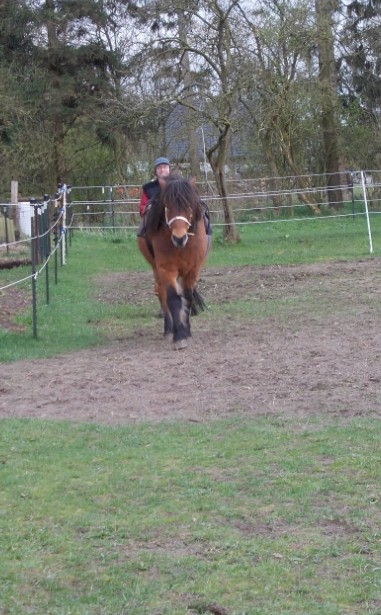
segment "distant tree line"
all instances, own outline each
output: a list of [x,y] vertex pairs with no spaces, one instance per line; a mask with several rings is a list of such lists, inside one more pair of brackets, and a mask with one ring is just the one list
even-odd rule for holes
[[[87,0],[0,0],[0,189],[3,194],[12,179],[19,179],[21,191],[53,190],[58,182],[85,183],[140,183],[151,174],[153,158],[162,153],[170,156],[174,162],[185,166],[193,175],[200,175],[200,162],[205,155],[221,197],[227,196],[226,167],[245,176],[272,176],[276,190],[276,177],[326,172],[331,206],[340,203],[340,184],[345,168],[381,168],[380,114],[381,74],[381,0],[341,2],[337,0]],[[237,237],[230,205],[225,198],[226,238],[235,241]],[[301,188],[308,188],[308,180],[299,179]]]

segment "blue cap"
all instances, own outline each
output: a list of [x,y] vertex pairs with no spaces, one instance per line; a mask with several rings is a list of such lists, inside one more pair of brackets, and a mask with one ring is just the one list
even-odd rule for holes
[[156,170],[156,167],[162,164],[170,165],[170,162],[168,158],[164,157],[160,157],[155,160],[154,167]]

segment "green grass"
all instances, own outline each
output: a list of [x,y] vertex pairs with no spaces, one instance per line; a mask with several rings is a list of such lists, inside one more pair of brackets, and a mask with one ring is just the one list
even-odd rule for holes
[[[58,265],[58,284],[54,285],[54,262],[49,266],[50,290],[50,302],[46,304],[45,271],[38,277],[37,286],[38,305],[37,310],[37,341],[33,337],[31,282],[27,282],[23,287],[30,298],[30,306],[20,315],[14,321],[25,329],[19,332],[0,330],[0,361],[48,357],[58,353],[96,346],[108,340],[108,331],[102,331],[100,323],[111,318],[119,318],[124,320],[127,330],[135,323],[149,314],[148,310],[140,310],[132,306],[111,306],[98,301],[96,278],[113,271],[129,271],[142,264],[142,260],[136,248],[136,240],[128,238],[121,242],[99,236],[83,235],[77,234],[70,248],[66,266]],[[1,273],[0,283],[11,281],[11,275],[15,279],[19,279],[30,274],[30,267]]]
[[[200,423],[145,424],[116,427],[20,419],[2,419],[0,434],[0,615],[205,615],[216,612],[238,615],[381,615],[381,516],[380,495],[381,473],[381,421],[367,419],[290,421],[285,416]],[[45,305],[44,276],[38,278],[38,340],[32,338],[31,308],[15,319],[27,329],[23,332],[0,331],[0,361],[48,357],[61,352],[103,344],[119,333],[152,326],[152,306],[112,305],[98,302],[96,277],[114,272],[149,270],[136,248],[135,237],[75,234],[66,265],[58,268],[59,285],[51,284],[51,304]],[[241,242],[235,246],[226,246],[217,230],[208,267],[287,264],[370,257],[364,219],[283,223],[240,228]],[[310,296],[266,301],[266,305],[240,300],[213,308],[212,318],[219,319],[226,312],[240,318],[297,317],[298,310],[322,310],[322,300],[312,288]],[[0,285],[21,277],[20,270],[0,271]],[[380,256],[380,248],[375,241],[375,256]],[[372,224],[377,233],[378,218]]]
[[[337,219],[327,218],[305,221],[274,222],[270,224],[244,225],[239,227],[241,242],[235,246],[228,246],[224,245],[218,229],[208,262],[209,266],[250,265],[280,265],[309,263],[321,261],[363,258],[370,255],[366,220],[362,217],[352,219],[342,218]],[[372,217],[372,232],[374,236],[373,256],[381,256],[381,242],[378,242],[378,236],[381,229],[381,217]]]
[[380,538],[381,425],[379,421],[355,420],[345,426],[312,423],[298,426],[286,421],[265,419],[249,422],[222,421],[207,425],[145,425],[115,428],[27,420],[3,422],[0,438],[1,479],[1,507],[0,612],[9,615],[39,614],[114,615],[182,615],[208,612],[207,605],[215,604],[235,615],[333,615],[380,614],[381,577]]
[[[77,232],[68,251],[67,265],[58,267],[58,284],[54,285],[54,261],[50,265],[50,303],[46,306],[45,271],[37,279],[37,341],[33,336],[31,283],[27,281],[21,285],[29,304],[22,314],[15,317],[15,321],[23,330],[18,332],[0,329],[0,362],[47,357],[64,352],[97,346],[109,341],[113,335],[125,334],[139,327],[152,327],[152,305],[137,307],[133,305],[112,305],[98,301],[97,276],[113,272],[124,272],[150,269],[137,249],[135,235],[93,234]],[[369,258],[369,246],[365,218],[346,219],[340,218],[295,222],[283,222],[239,227],[241,241],[236,245],[228,245],[223,241],[220,228],[216,229],[213,239],[213,245],[206,267],[226,267],[248,265],[258,265],[293,264],[332,260]],[[30,267],[0,271],[0,287],[30,274]],[[375,238],[381,230],[381,218],[375,215],[371,220]],[[375,241],[374,256],[381,256],[381,247]]]

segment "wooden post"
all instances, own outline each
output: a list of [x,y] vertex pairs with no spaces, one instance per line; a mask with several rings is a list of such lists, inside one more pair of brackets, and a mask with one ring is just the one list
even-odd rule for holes
[[17,207],[18,201],[18,181],[12,180],[11,183],[11,206],[9,209],[9,216],[15,223],[15,227],[19,229],[18,220],[18,211]]
[[18,181],[13,180],[12,182],[11,180],[11,203],[13,204],[17,204],[18,202]]

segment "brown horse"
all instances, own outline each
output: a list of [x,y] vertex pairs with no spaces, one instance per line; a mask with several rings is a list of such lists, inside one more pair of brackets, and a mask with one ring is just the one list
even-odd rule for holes
[[155,280],[155,291],[159,298],[164,315],[164,336],[173,336],[174,348],[181,349],[187,347],[187,339],[191,336],[190,325],[190,313],[197,313],[198,308],[204,309],[204,302],[195,287],[201,268],[206,258],[208,245],[201,203],[193,181],[173,173],[159,182],[161,187],[158,203],[152,204],[146,216],[146,231],[144,237],[138,237],[138,246],[143,255],[152,267]]

